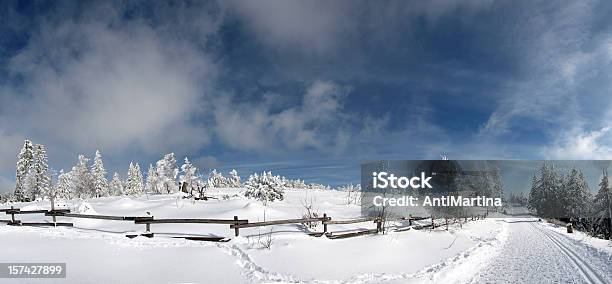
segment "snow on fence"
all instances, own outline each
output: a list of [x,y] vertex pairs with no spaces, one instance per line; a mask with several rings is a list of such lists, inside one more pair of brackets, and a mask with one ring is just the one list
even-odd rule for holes
[[[156,219],[152,216],[122,216],[100,215],[82,214],[70,213],[70,209],[44,210],[23,210],[11,207],[7,209],[0,209],[0,212],[4,212],[8,215],[11,215],[11,220],[0,220],[0,223],[5,223],[15,226],[73,226],[73,223],[67,223],[55,222],[55,217],[81,218],[120,221],[130,221],[136,224],[142,224],[146,225],[145,233],[139,235],[143,236],[152,237],[155,235],[151,231],[151,224],[230,224],[230,229],[234,229],[235,236],[239,236],[239,228],[245,228],[280,225],[287,224],[304,224],[316,222],[321,222],[323,225],[323,232],[315,232],[308,234],[317,237],[324,235],[330,239],[337,239],[346,238],[370,234],[376,234],[383,231],[383,223],[393,221],[409,221],[409,228],[421,229],[427,227],[435,227],[434,221],[432,217],[432,224],[412,226],[414,221],[429,219],[429,217],[405,217],[393,219],[385,219],[378,217],[370,217],[338,220],[334,220],[325,213],[322,217],[312,218],[290,219],[255,222],[249,223],[248,219],[239,219],[237,215],[230,219],[213,219],[191,218]],[[347,233],[342,233],[338,234],[328,231],[328,225],[336,225],[360,223],[373,222],[377,224],[377,228]],[[19,214],[41,214],[54,217],[53,222],[33,222],[27,223],[14,218]],[[200,237],[187,236],[183,237],[176,237],[192,240],[215,241],[226,241],[229,239],[222,237]],[[135,234],[125,235],[131,238],[139,236]],[[478,215],[477,219],[482,218]]]
[[[246,224],[249,220],[239,220],[237,216],[234,216],[234,219],[159,219],[155,220],[152,218],[149,220],[135,220],[136,224],[147,224],[147,233],[150,233],[150,224],[183,224],[188,223],[192,224],[196,223],[213,224],[231,224],[230,228],[234,225]],[[239,234],[239,229],[235,227],[235,235],[238,236]]]
[[12,207],[8,209],[0,209],[0,212],[4,212],[8,215],[11,215],[11,220],[2,220],[3,223],[7,223],[8,225],[23,226],[73,226],[73,223],[53,222],[23,222],[15,218],[15,215],[22,214],[38,214],[57,213],[62,213],[69,212],[69,209],[46,210],[23,210],[16,208]]

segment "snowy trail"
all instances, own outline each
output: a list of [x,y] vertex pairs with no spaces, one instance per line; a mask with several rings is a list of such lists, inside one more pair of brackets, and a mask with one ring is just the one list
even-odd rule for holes
[[556,245],[558,249],[562,250],[567,258],[574,263],[575,266],[579,268],[583,276],[591,283],[603,283],[603,284],[612,282],[612,278],[605,276],[607,271],[608,274],[612,273],[612,264],[604,259],[592,255],[586,247],[576,244],[570,239],[557,232],[543,228],[537,225],[532,225],[542,233]]
[[552,230],[545,228],[541,223],[531,219],[508,219],[508,237],[501,250],[499,255],[477,273],[471,283],[612,283],[612,266],[609,259],[600,254],[596,253],[589,247]]

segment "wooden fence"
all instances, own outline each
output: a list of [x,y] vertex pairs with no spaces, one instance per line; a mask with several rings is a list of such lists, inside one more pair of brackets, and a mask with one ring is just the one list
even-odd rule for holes
[[[323,232],[313,232],[308,234],[317,237],[324,235],[330,239],[339,239],[383,232],[384,222],[399,221],[409,221],[409,228],[420,229],[427,227],[435,228],[435,221],[432,217],[432,224],[428,225],[421,225],[413,226],[413,221],[428,219],[431,217],[414,217],[390,219],[385,219],[378,217],[366,217],[350,219],[343,219],[335,220],[325,214],[321,217],[313,218],[287,219],[258,222],[250,222],[246,219],[239,219],[237,215],[230,219],[175,218],[171,219],[156,219],[152,216],[123,216],[101,215],[84,214],[70,213],[70,209],[42,210],[23,210],[11,207],[6,209],[0,209],[0,211],[12,216],[10,220],[0,220],[0,223],[5,223],[14,226],[67,226],[72,227],[74,223],[56,222],[56,217],[77,218],[94,219],[116,221],[127,221],[145,225],[145,233],[141,234],[129,234],[125,236],[132,238],[139,235],[153,238],[154,234],[151,230],[151,224],[222,224],[229,225],[230,229],[234,229],[235,236],[239,236],[239,229],[247,228],[291,224],[306,224],[310,223],[321,222],[323,226]],[[328,231],[328,225],[340,225],[362,223],[371,222],[376,223],[376,229],[368,229],[352,232],[332,232]],[[22,214],[42,214],[53,217],[53,222],[24,222],[17,220],[15,216]],[[226,241],[229,239],[222,237],[202,237],[186,236],[181,238],[192,240],[211,241]],[[483,218],[486,216],[471,216],[472,220]],[[468,217],[464,217],[466,222]]]

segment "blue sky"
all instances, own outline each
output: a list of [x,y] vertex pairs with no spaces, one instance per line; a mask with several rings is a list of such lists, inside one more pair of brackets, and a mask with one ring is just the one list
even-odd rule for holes
[[243,176],[255,171],[268,170],[313,182],[337,184],[359,181],[359,161],[378,159],[438,159],[441,153],[455,159],[612,159],[612,85],[612,24],[610,18],[612,4],[606,1],[387,1],[262,1],[183,2],[125,1],[116,2],[4,1],[0,4],[0,191],[7,191],[13,182],[16,156],[25,137],[47,146],[51,167],[70,169],[79,153],[91,156],[99,148],[109,171],[124,174],[131,160],[147,166],[169,151],[181,158],[187,156],[202,168],[238,169]]

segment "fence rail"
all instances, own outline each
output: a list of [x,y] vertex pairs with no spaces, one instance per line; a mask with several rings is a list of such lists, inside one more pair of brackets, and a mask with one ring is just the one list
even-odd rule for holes
[[347,224],[362,223],[372,221],[374,221],[378,219],[377,217],[369,217],[365,218],[362,218],[346,220],[329,220],[323,221],[323,224],[335,225],[338,224]]
[[187,223],[196,224],[244,224],[248,223],[248,220],[244,220],[222,219],[206,219],[188,218],[186,219],[149,219],[135,220],[135,224],[183,224]]
[[140,218],[151,219],[153,218],[151,217],[144,217],[122,216],[100,215],[85,214],[69,213],[54,214],[52,213],[47,213],[44,215],[49,216],[56,216],[74,218],[96,219],[105,220],[126,221],[134,221]]
[[[378,217],[365,217],[350,219],[335,220],[325,214],[321,217],[311,218],[291,219],[277,220],[258,222],[250,222],[246,219],[239,219],[237,215],[230,219],[179,218],[170,218],[156,219],[152,216],[124,216],[102,215],[70,213],[70,209],[40,210],[23,210],[12,207],[0,210],[11,216],[11,220],[0,220],[0,223],[5,223],[16,226],[72,226],[72,223],[60,222],[56,222],[55,217],[80,218],[119,221],[131,221],[135,224],[142,224],[146,225],[146,231],[142,234],[130,234],[125,236],[132,238],[138,236],[152,237],[155,235],[151,231],[151,224],[229,224],[230,229],[234,229],[235,236],[239,236],[239,230],[242,228],[247,228],[278,225],[293,224],[304,224],[321,222],[323,226],[323,232],[312,232],[308,235],[319,237],[323,235],[330,239],[339,239],[371,234],[375,234],[383,231],[383,223],[391,221],[404,221],[408,220],[411,225],[407,228],[421,229],[427,227],[436,227],[433,219],[431,224],[426,224],[413,226],[412,221],[428,219],[432,217],[405,217],[401,218],[385,219]],[[346,233],[342,232],[337,234],[333,232],[328,232],[328,225],[336,225],[362,223],[371,222],[376,223],[376,229],[370,229]],[[53,222],[25,222],[15,219],[15,216],[21,214],[42,214],[53,217]],[[187,236],[181,237],[189,240],[212,241],[228,241],[230,238],[213,236],[207,237]],[[475,218],[480,219],[481,215]]]
[[257,222],[241,224],[235,224],[230,226],[230,228],[244,228],[255,227],[275,225],[290,224],[298,224],[314,222],[318,222],[330,220],[330,218],[328,217],[322,217],[318,218],[311,218],[293,219],[277,220],[271,221]]

